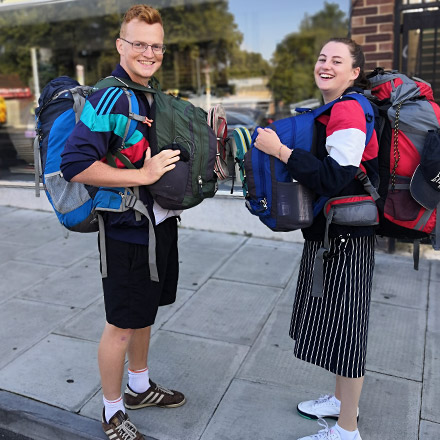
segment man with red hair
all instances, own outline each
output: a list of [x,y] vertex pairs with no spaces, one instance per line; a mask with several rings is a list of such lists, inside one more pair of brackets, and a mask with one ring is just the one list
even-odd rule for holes
[[[99,346],[98,357],[104,404],[102,426],[107,436],[113,440],[139,440],[145,438],[129,420],[124,408],[136,409],[148,406],[177,407],[186,403],[182,393],[159,386],[150,380],[147,362],[151,328],[159,306],[174,303],[176,296],[178,273],[177,220],[178,212],[163,209],[153,200],[146,186],[155,182],[165,173],[173,169],[179,158],[179,151],[164,150],[152,157],[149,143],[150,125],[138,123],[135,133],[124,144],[121,152],[135,165],[136,169],[128,169],[117,161],[118,168],[109,166],[106,160],[107,154],[120,148],[129,111],[128,100],[119,88],[110,87],[97,91],[90,96],[79,121],[67,142],[63,154],[61,167],[65,179],[98,187],[139,187],[139,197],[155,220],[156,254],[159,282],[150,281],[148,246],[149,242],[148,218],[136,219],[134,211],[105,213],[105,251],[108,275],[103,280],[104,299],[106,312],[106,322]],[[120,58],[120,63],[113,72],[112,76],[130,80],[148,88],[150,79],[161,66],[165,50],[162,20],[158,10],[146,5],[135,5],[125,13],[116,45]],[[153,94],[135,91],[139,104],[139,114],[152,118]],[[121,394],[121,388],[126,354],[128,358],[128,372],[129,380],[124,393],[125,406]]]

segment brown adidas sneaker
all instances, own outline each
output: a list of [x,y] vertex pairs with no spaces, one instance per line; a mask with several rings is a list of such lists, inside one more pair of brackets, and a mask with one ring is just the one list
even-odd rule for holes
[[123,413],[120,409],[110,420],[107,424],[105,417],[105,408],[102,415],[102,426],[105,433],[109,439],[114,440],[145,440],[144,437],[137,429],[129,419],[128,415]]
[[124,399],[126,408],[131,409],[138,409],[150,406],[155,406],[169,408],[179,407],[184,404],[186,400],[183,394],[174,390],[169,390],[161,386],[156,384],[150,380],[150,387],[144,393],[136,393],[127,385],[124,394]]

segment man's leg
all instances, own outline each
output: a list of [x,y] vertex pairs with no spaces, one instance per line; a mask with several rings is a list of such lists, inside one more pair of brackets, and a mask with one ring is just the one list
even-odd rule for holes
[[124,404],[121,395],[121,390],[125,358],[131,338],[133,334],[133,330],[119,328],[106,322],[106,323],[101,339],[98,352],[98,362],[100,371],[102,388],[104,397],[104,405],[102,423],[103,430],[109,439],[114,439],[131,438],[134,440],[144,440],[143,436],[129,420],[128,416],[125,412]]
[[148,353],[151,330],[151,326],[144,328],[135,330],[130,341],[128,348],[128,384],[131,390],[137,393],[142,393],[151,387],[150,386],[148,364]]
[[106,322],[104,330],[101,339],[98,352],[98,361],[101,379],[102,388],[104,396],[107,400],[117,400],[121,395],[121,390],[124,367],[125,359],[130,340],[133,334],[133,330],[129,329],[121,329]]
[[129,343],[128,348],[128,368],[133,371],[138,371],[143,369],[148,368],[148,356],[149,346],[151,331],[151,326],[148,327],[134,330]]
[[[183,394],[174,390],[170,390],[151,381],[148,366],[148,355],[151,331],[151,327],[135,329],[128,348],[128,354],[129,382],[124,394],[125,405],[129,409],[137,409],[149,406],[157,406],[170,408],[181,406],[186,402]],[[146,294],[145,307],[154,321],[159,305],[170,304],[175,301],[177,287],[178,271],[177,230],[177,218],[170,218],[156,226],[156,260],[160,279],[160,283],[140,283]],[[149,255],[145,255],[145,263],[141,270],[147,265]]]

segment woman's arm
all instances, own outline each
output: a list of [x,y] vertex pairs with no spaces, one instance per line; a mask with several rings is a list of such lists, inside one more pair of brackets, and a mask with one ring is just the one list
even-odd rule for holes
[[260,150],[279,159],[283,162],[287,164],[289,158],[292,152],[286,145],[282,144],[276,132],[269,128],[257,128],[258,135],[253,145]]
[[264,152],[278,158],[287,164],[289,172],[293,178],[320,195],[333,196],[337,194],[354,179],[362,158],[363,152],[365,148],[366,126],[365,114],[357,101],[348,100],[339,102],[333,106],[331,114],[327,119],[326,135],[320,141],[319,147],[324,155],[326,151],[328,156],[318,158],[308,151],[296,148],[292,150],[282,144],[276,132],[270,129],[259,129],[254,145],[259,149]]

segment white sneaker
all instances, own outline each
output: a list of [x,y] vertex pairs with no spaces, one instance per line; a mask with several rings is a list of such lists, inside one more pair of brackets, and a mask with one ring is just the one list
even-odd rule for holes
[[[340,402],[332,395],[322,395],[316,400],[312,400],[300,402],[297,406],[297,410],[300,415],[306,418],[310,419],[329,418],[337,420],[340,414]],[[359,420],[359,407],[357,410],[357,416]]]
[[[335,427],[329,428],[327,422],[323,419],[319,419],[318,424],[324,428],[316,434],[300,438],[299,440],[342,440],[341,436],[339,432]],[[362,440],[359,431],[354,440]]]

